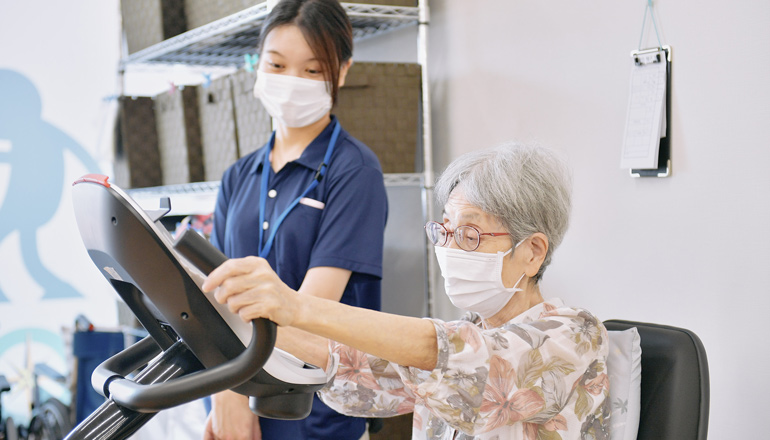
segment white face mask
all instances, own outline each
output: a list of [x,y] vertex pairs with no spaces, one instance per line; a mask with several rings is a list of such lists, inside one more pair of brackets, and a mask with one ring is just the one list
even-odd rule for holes
[[524,276],[524,273],[512,288],[505,288],[502,279],[503,258],[512,252],[520,243],[506,252],[499,252],[495,254],[476,252],[471,252],[439,246],[434,247],[440,268],[445,281],[445,287],[446,293],[451,301],[456,307],[478,313],[482,318],[487,319],[495,315],[506,305],[516,292],[524,290],[517,287]]
[[257,78],[254,88],[254,96],[260,99],[268,113],[286,127],[305,127],[317,121],[330,111],[332,107],[332,98],[327,89],[327,82],[301,78],[290,75],[274,74],[258,71]]

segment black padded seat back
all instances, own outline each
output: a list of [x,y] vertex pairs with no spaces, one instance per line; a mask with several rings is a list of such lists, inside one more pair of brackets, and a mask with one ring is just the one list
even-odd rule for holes
[[637,440],[706,440],[708,430],[709,400],[709,375],[707,358],[704,346],[696,334],[688,330],[671,326],[619,320],[610,320],[603,322],[608,330],[624,330],[636,326],[640,336],[642,353],[641,360],[641,410]]

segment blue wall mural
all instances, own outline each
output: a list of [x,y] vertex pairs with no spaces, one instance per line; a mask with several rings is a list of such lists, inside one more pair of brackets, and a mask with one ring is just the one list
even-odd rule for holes
[[[15,231],[19,232],[23,263],[31,276],[44,290],[42,300],[80,297],[81,293],[51,272],[43,263],[38,252],[37,230],[52,219],[60,204],[64,181],[64,153],[69,150],[91,172],[98,172],[99,167],[89,153],[77,142],[61,130],[41,118],[41,98],[34,84],[26,77],[16,71],[0,69],[0,139],[10,143],[10,151],[0,151],[0,163],[10,164],[10,177],[5,197],[0,206],[0,243]],[[0,285],[0,303],[9,302]]]
[[[65,170],[65,155],[69,153],[89,172],[99,172],[99,166],[86,149],[61,129],[41,118],[43,100],[37,88],[29,78],[14,70],[0,69],[0,181],[0,244],[6,243],[11,235],[18,235],[18,246],[6,247],[0,267],[0,374],[4,374],[11,383],[11,391],[2,395],[4,416],[11,416],[19,423],[27,423],[30,412],[30,397],[34,387],[32,371],[35,363],[42,362],[67,376],[66,347],[60,331],[63,326],[71,326],[77,313],[88,310],[104,314],[109,310],[99,301],[94,301],[94,294],[99,292],[96,285],[93,292],[82,292],[51,270],[50,250],[61,244],[51,242],[39,243],[38,236],[51,236],[40,232],[54,225],[54,229],[67,231],[55,217],[69,188],[72,170]],[[32,297],[16,289],[28,283],[29,276],[43,290]],[[58,274],[64,266],[69,274],[80,270],[81,264],[74,258],[59,266]],[[69,402],[68,390],[63,389],[64,394],[55,396],[65,403]],[[82,266],[82,271],[93,270],[86,260]],[[72,112],[82,108],[82,103],[73,103]],[[18,273],[21,266],[29,275]],[[52,392],[43,385],[42,391]]]

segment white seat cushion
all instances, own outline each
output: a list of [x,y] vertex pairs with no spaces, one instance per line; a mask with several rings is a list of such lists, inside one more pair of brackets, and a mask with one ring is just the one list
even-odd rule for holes
[[640,338],[636,328],[632,328],[622,331],[608,331],[610,348],[607,364],[608,374],[610,382],[610,400],[612,409],[611,422],[611,440],[633,440],[637,438],[640,414],[641,360]]

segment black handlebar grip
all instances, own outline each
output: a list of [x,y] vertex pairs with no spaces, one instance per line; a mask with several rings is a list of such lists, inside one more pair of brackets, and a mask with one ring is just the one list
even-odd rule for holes
[[177,239],[174,244],[174,248],[182,255],[200,270],[207,275],[216,268],[228,259],[226,256],[201,235],[190,229],[185,229]]

